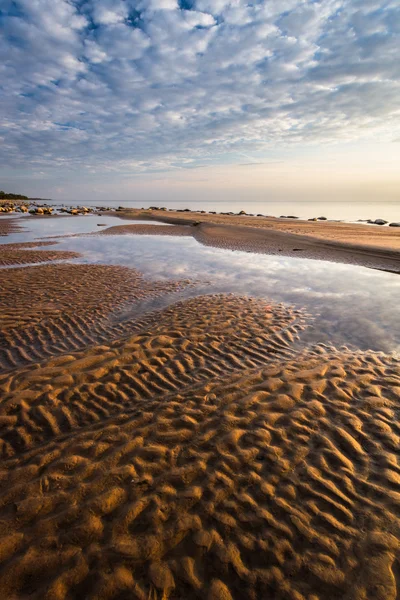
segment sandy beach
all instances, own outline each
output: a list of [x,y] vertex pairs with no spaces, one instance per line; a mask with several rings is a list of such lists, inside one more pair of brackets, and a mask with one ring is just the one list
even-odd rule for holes
[[[9,599],[192,599],[395,600],[398,596],[400,533],[400,470],[398,462],[400,431],[396,421],[400,403],[400,358],[391,354],[300,342],[314,319],[304,308],[236,294],[198,294],[195,279],[149,280],[135,267],[71,263],[80,253],[59,251],[55,240],[1,245],[0,296],[0,480],[0,596]],[[174,227],[122,223],[92,235],[141,235],[192,236],[204,245],[266,253],[296,253],[302,247],[305,256],[399,271],[399,232],[344,224],[264,222],[255,225],[255,217],[167,215],[128,211],[121,217],[170,220]],[[141,313],[138,306],[162,298],[166,306]],[[14,220],[0,220],[5,235],[17,230]],[[365,231],[366,244],[354,244],[354,227]],[[189,289],[194,297],[175,299]]]
[[[396,272],[400,272],[400,229],[362,224],[342,223],[331,221],[318,221],[314,222],[270,217],[260,217],[202,213],[198,212],[184,212],[153,210],[124,209],[114,214],[123,219],[152,219],[176,225],[176,235],[191,235],[204,244],[212,246],[268,254],[280,254],[290,256],[300,256],[307,258],[366,266],[372,268]],[[119,232],[115,229],[107,233],[127,233],[133,230],[137,233],[150,233],[167,235],[167,231],[152,231],[144,227],[141,232],[139,226],[124,226]],[[185,225],[191,229],[181,229]]]

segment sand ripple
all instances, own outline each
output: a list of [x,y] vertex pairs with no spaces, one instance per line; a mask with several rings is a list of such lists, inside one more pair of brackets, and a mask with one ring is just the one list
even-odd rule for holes
[[[153,298],[181,290],[189,285],[189,281],[165,282],[146,282],[137,271],[123,267],[96,265],[49,264],[41,266],[0,271],[0,332],[0,370],[7,370],[68,352],[80,350],[90,345],[119,337],[124,333],[142,328],[141,322],[120,323],[110,319],[112,313],[146,298]],[[64,253],[56,252],[57,256]]]
[[[45,250],[41,250],[41,247],[54,245],[56,242],[27,242],[23,243],[14,243],[6,244],[1,246],[0,261],[0,266],[26,265],[30,264],[43,263],[59,260],[65,260],[77,258],[80,256],[78,253],[70,251]],[[0,272],[0,278],[9,276]],[[12,231],[8,231],[10,234]]]
[[119,340],[15,370],[1,377],[1,429],[2,451],[0,510],[0,589],[3,597],[49,599],[79,598],[264,599],[396,599],[400,532],[400,467],[398,461],[400,429],[397,423],[400,398],[400,363],[391,357],[369,353],[339,352],[321,345],[297,354],[293,341],[304,326],[304,315],[283,306],[221,295],[187,300],[159,313],[157,325]]

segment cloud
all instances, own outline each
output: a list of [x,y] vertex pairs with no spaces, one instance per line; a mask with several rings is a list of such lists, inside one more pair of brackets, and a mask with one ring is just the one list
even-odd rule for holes
[[400,63],[398,56],[400,37],[400,6],[397,1],[353,0],[271,0],[264,2],[232,0],[4,0],[1,11],[0,72],[2,95],[0,110],[0,132],[3,166],[60,165],[73,169],[105,167],[118,171],[120,165],[137,171],[186,167],[188,158],[194,165],[225,161],[230,154],[260,152],[283,145],[325,143],[366,138],[386,140],[399,138]]

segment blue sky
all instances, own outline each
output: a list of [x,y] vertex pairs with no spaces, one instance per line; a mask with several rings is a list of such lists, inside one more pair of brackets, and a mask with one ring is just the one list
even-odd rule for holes
[[248,189],[253,200],[266,193],[278,197],[297,192],[302,200],[319,184],[334,192],[335,185],[343,189],[375,191],[377,199],[383,184],[387,199],[395,199],[399,185],[400,97],[400,3],[396,0],[381,2],[374,0],[268,0],[26,0],[2,0],[0,12],[0,88],[1,188],[59,198],[113,197],[127,199],[137,192],[155,200],[166,188],[171,195],[207,193],[222,196]]

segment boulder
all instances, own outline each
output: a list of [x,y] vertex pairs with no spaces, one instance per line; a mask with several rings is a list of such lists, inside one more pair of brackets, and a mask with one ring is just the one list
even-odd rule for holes
[[376,219],[373,223],[377,225],[385,225],[389,222],[388,221],[381,219]]
[[393,222],[388,225],[391,227],[400,227],[400,222]]
[[316,219],[322,221],[328,220],[327,219],[327,218],[323,216],[321,216]]

